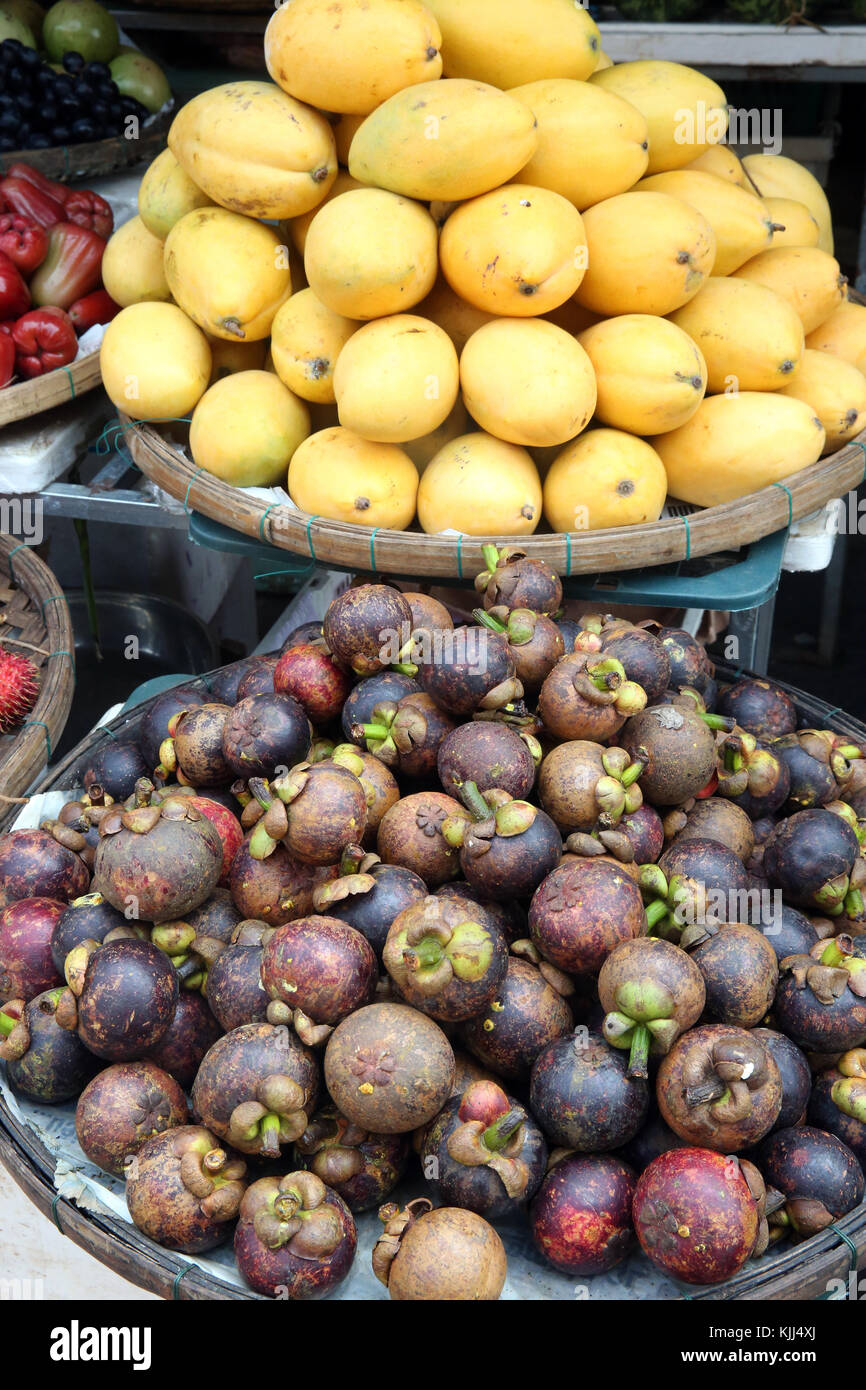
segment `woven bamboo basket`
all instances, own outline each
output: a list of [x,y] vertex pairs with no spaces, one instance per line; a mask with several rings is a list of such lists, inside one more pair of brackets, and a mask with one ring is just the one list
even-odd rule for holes
[[18,798],[30,787],[49,761],[50,750],[57,746],[68,718],[74,691],[74,641],[68,607],[54,575],[34,551],[6,534],[0,534],[0,647],[28,656],[40,670],[40,695],[25,725],[0,739],[0,830],[16,814],[17,806],[6,798]]
[[50,178],[65,181],[113,173],[145,160],[150,161],[164,148],[173,113],[172,109],[157,114],[141,128],[137,139],[129,140],[119,136],[103,140],[45,149],[26,150],[0,154],[0,176],[15,162],[25,162]]
[[98,348],[74,362],[67,368],[57,368],[47,374],[0,389],[0,428],[5,425],[28,418],[78,397],[101,385]]
[[[57,1195],[54,1182],[55,1158],[32,1128],[20,1123],[0,1096],[0,1161],[31,1201],[80,1247],[131,1282],[166,1299],[205,1300],[261,1300],[259,1295],[228,1282],[154,1244],[131,1225],[113,1216],[86,1210]],[[827,1298],[830,1280],[846,1282],[852,1268],[866,1268],[866,1204],[862,1204],[832,1227],[798,1246],[783,1245],[750,1269],[748,1265],[735,1278],[715,1287],[682,1289],[683,1300],[802,1300]],[[147,701],[122,714],[81,741],[40,784],[39,791],[76,787],[96,751],[118,738],[133,739],[151,701]],[[804,725],[830,728],[859,740],[866,740],[866,725],[789,686],[783,686],[795,701]],[[208,674],[185,683],[206,693],[210,687]],[[718,673],[722,680],[734,680],[735,672],[720,666]]]

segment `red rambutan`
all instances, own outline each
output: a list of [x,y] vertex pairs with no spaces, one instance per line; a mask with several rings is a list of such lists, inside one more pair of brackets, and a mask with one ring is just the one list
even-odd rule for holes
[[39,693],[39,674],[34,664],[26,656],[11,653],[0,648],[0,733],[8,733],[17,726],[34,707]]

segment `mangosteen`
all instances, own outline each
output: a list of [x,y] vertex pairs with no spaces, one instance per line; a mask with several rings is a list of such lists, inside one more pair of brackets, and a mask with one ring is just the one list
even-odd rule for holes
[[469,886],[481,895],[495,899],[527,898],[559,862],[562,852],[561,836],[551,818],[528,802],[514,800],[495,787],[482,795],[472,781],[462,784],[460,797],[474,818],[468,822],[463,815],[447,817],[441,832],[448,843],[460,849],[460,866]]
[[220,1037],[204,1057],[191,1091],[195,1112],[209,1128],[244,1153],[278,1158],[282,1145],[293,1142],[306,1128],[318,1094],[319,1074],[314,1054],[284,1025],[250,1023],[238,1027]]
[[279,927],[269,934],[262,951],[261,976],[266,993],[273,1002],[267,1013],[272,1022],[290,1023],[303,1041],[311,1045],[321,1043],[330,1035],[335,1024],[373,998],[378,974],[375,952],[362,934],[338,918],[326,916],[309,916]]
[[634,1242],[631,1212],[636,1180],[633,1170],[618,1158],[607,1154],[569,1155],[558,1160],[543,1179],[530,1211],[530,1232],[536,1248],[555,1268],[572,1277],[589,1277],[609,1271],[625,1258]]
[[415,679],[399,672],[384,670],[377,674],[362,680],[350,691],[344,703],[341,721],[344,737],[355,742],[363,742],[352,737],[352,727],[370,722],[374,708],[383,701],[396,703],[406,695],[420,692],[420,686]]
[[222,740],[226,722],[231,712],[231,706],[210,702],[183,710],[170,718],[168,735],[160,746],[156,776],[166,782],[174,773],[178,781],[197,787],[204,785],[224,785],[232,780],[233,773],[224,756]]
[[705,649],[694,636],[685,630],[655,625],[651,623],[647,627],[654,632],[665,649],[670,665],[669,685],[675,689],[685,686],[695,688],[703,695],[712,676],[712,667]]
[[572,1035],[552,1042],[537,1057],[532,1069],[530,1084],[530,1108],[551,1144],[584,1152],[601,1152],[617,1148],[634,1137],[644,1123],[648,1106],[648,1089],[644,1080],[627,1076],[627,1058],[609,1047],[601,1037],[580,1024]]
[[472,901],[449,897],[428,896],[401,911],[390,927],[383,951],[383,963],[403,999],[417,1009],[441,1021],[453,1022],[473,1017],[483,1011],[497,992],[505,977],[508,955],[507,943],[499,929],[481,921]]
[[637,1173],[641,1173],[658,1156],[672,1149],[686,1147],[685,1141],[675,1134],[660,1116],[655,1099],[651,1095],[647,1121],[633,1139],[621,1148],[621,1156]]
[[564,647],[564,653],[569,654],[574,651],[576,639],[580,631],[580,627],[578,623],[570,619],[560,617],[556,621],[563,639]]
[[850,876],[859,855],[859,842],[856,834],[843,818],[823,809],[816,808],[795,813],[777,825],[765,844],[762,860],[763,868],[771,885],[780,888],[789,902],[798,907],[815,908],[831,916],[841,914],[851,885]]
[[376,1133],[406,1133],[426,1124],[440,1110],[450,1094],[455,1072],[454,1054],[446,1037],[434,1020],[406,1005],[386,1002],[364,1006],[339,1024],[327,1044],[324,1061],[325,1082],[331,1097],[342,1113],[355,1124]]
[[[351,682],[345,670],[338,665],[321,641],[284,647],[274,671],[274,688],[276,692],[291,697],[300,704],[312,724],[318,727],[329,725],[340,717],[343,706],[351,688]],[[300,754],[288,762],[299,761],[304,754]]]
[[79,854],[60,844],[52,835],[41,829],[18,829],[0,837],[0,911],[19,899],[40,897],[68,902],[87,892],[91,875]]
[[294,1144],[294,1160],[298,1167],[309,1170],[343,1199],[352,1212],[360,1212],[377,1206],[395,1187],[404,1173],[408,1161],[410,1145],[407,1136],[375,1134],[356,1126],[331,1105],[316,1113],[305,1132]]
[[[265,858],[272,854],[278,842],[282,842],[290,854],[303,862],[323,866],[337,863],[346,847],[361,840],[366,827],[366,794],[359,778],[345,766],[326,760],[315,764],[301,763],[269,783],[254,777],[248,785],[260,808],[250,840],[250,852],[254,858]],[[244,813],[255,809],[250,802]]]
[[648,701],[653,702],[667,690],[671,679],[671,669],[669,655],[663,643],[645,627],[635,626],[617,631],[602,632],[600,650],[605,656],[615,658],[621,662],[628,680],[634,682],[645,690]]
[[620,742],[632,759],[647,760],[641,778],[643,796],[655,806],[676,806],[703,790],[712,779],[716,766],[714,733],[706,720],[715,718],[672,706],[656,705],[637,713],[625,724],[620,735]]
[[717,751],[718,794],[737,805],[754,821],[775,813],[786,802],[791,786],[791,776],[787,762],[780,754],[778,746],[759,742],[754,736],[737,729],[720,741]]
[[774,1129],[783,1129],[801,1123],[804,1117],[812,1088],[812,1075],[806,1055],[784,1034],[770,1028],[757,1028],[752,1031],[769,1050],[778,1066],[782,1082],[782,1105]]
[[388,1290],[391,1298],[402,1301],[496,1301],[504,1288],[507,1269],[506,1254],[498,1233],[477,1213],[454,1207],[433,1208],[429,1199],[417,1198],[401,1211],[394,1202],[380,1208],[379,1216],[385,1227],[372,1252],[372,1270]]
[[866,1163],[866,1050],[856,1049],[843,1054],[834,1067],[816,1076],[808,1103],[808,1122],[833,1135],[849,1147],[863,1168]]
[[255,695],[274,693],[274,679],[275,671],[278,660],[277,656],[259,656],[251,659],[249,668],[241,677],[237,686],[235,703],[242,699]]
[[536,693],[556,663],[566,652],[559,626],[549,617],[524,608],[509,610],[504,606],[494,606],[487,612],[483,609],[472,610],[476,621],[491,631],[505,636],[514,655],[517,677],[527,695]]
[[778,982],[779,970],[776,953],[767,938],[755,927],[740,923],[706,924],[685,929],[679,943],[689,951],[705,982],[707,1015],[719,1022],[749,1029],[761,1023],[771,1008]]
[[529,922],[531,936],[543,956],[554,965],[572,974],[597,974],[609,954],[619,943],[642,935],[645,928],[645,915],[640,891],[632,878],[616,865],[593,859],[568,861],[548,875],[537,890],[530,905]]
[[156,1046],[149,1051],[147,1059],[175,1079],[184,1090],[190,1090],[203,1057],[224,1030],[201,994],[187,990],[181,990],[171,1024]]
[[280,649],[281,653],[294,646],[323,641],[322,619],[313,619],[300,624],[289,632]]
[[90,893],[74,900],[65,907],[63,912],[58,918],[52,933],[50,946],[51,954],[58,975],[62,976],[66,957],[72,949],[88,939],[94,940],[101,945],[109,932],[130,926],[126,917],[109,903],[98,893]]
[[590,832],[599,825],[608,828],[618,824],[623,814],[636,811],[642,805],[642,794],[638,781],[644,766],[640,760],[633,761],[622,748],[607,748],[586,740],[572,740],[557,745],[543,758],[539,773],[539,797],[542,806],[565,836],[575,831]]
[[503,722],[486,722],[470,722],[459,726],[447,734],[439,747],[437,763],[438,776],[444,788],[450,792],[457,792],[465,782],[472,781],[483,791],[496,787],[501,788],[517,799],[529,795],[535,781],[536,768],[541,756],[541,746],[533,736],[516,730]]
[[233,776],[245,778],[274,776],[279,767],[291,768],[307,757],[310,745],[310,725],[303,706],[289,694],[274,693],[247,697],[239,701],[229,712],[222,729],[222,754]]
[[775,739],[796,730],[798,721],[796,706],[790,696],[780,687],[764,677],[743,677],[721,693],[718,703],[719,713],[733,717],[740,728],[760,738]]
[[641,868],[639,882],[647,904],[647,921],[654,934],[679,939],[686,928],[712,922],[735,920],[746,915],[749,902],[749,879],[742,861],[735,852],[717,841],[695,837],[681,841],[677,839],[663,853],[657,865],[646,865]]
[[440,745],[455,727],[454,723],[434,702],[429,695],[419,692],[402,697],[398,702],[383,702],[376,705],[368,723],[353,726],[352,738],[363,738],[365,748],[392,769],[411,777],[429,777],[435,772]]
[[352,1213],[339,1195],[310,1171],[298,1171],[282,1177],[261,1177],[244,1192],[234,1239],[235,1258],[240,1272],[255,1291],[273,1298],[307,1300],[325,1296],[346,1278],[355,1255],[357,1236]]
[[758,1159],[766,1181],[783,1194],[786,1203],[770,1217],[773,1233],[778,1239],[790,1233],[797,1239],[804,1239],[823,1230],[859,1205],[864,1196],[864,1176],[860,1165],[851,1149],[835,1135],[806,1125],[778,1131],[769,1136],[759,1150]]
[[95,858],[93,886],[112,906],[134,918],[146,921],[175,920],[204,902],[215,888],[222,872],[223,845],[213,824],[184,797],[173,797],[159,805],[127,810],[112,808],[100,823],[100,839]]
[[228,1239],[246,1186],[246,1164],[230,1150],[221,1146],[213,1133],[197,1124],[169,1129],[146,1140],[127,1169],[126,1198],[132,1222],[150,1239],[168,1249],[193,1254],[214,1248]]
[[762,1178],[752,1163],[709,1151],[705,1146],[667,1151],[650,1163],[638,1180],[633,1203],[633,1220],[638,1239],[645,1253],[667,1273],[686,1282],[703,1285],[718,1283],[736,1274],[751,1256],[759,1254],[768,1242],[764,1210],[766,1195]]
[[[215,702],[231,706],[237,702],[240,682],[250,671],[259,667],[261,663],[261,656],[252,655],[226,665],[211,674],[208,679],[208,698]],[[178,702],[175,713],[186,707],[186,703]],[[200,698],[196,703],[205,703],[204,699]],[[166,737],[167,730],[162,734],[162,738]],[[154,763],[159,759],[153,759]]]
[[511,709],[522,698],[523,688],[516,675],[516,663],[513,651],[506,637],[483,627],[460,627],[447,634],[448,642],[443,642],[441,651],[430,654],[431,658],[418,666],[418,681],[424,691],[446,712],[459,718],[466,718],[478,712],[492,712]]
[[639,864],[653,863],[658,860],[664,845],[664,832],[662,819],[654,808],[644,803],[634,810],[626,812],[618,823],[617,829],[626,835],[633,847],[635,861]]
[[32,897],[14,901],[0,913],[0,1002],[20,997],[26,1001],[57,985],[62,985],[62,977],[54,963],[51,948],[53,932],[66,907],[66,903],[43,897]]
[[574,987],[566,975],[542,959],[529,941],[515,943],[512,949],[520,953],[509,956],[505,978],[484,1011],[462,1023],[460,1034],[462,1041],[480,1062],[506,1080],[525,1081],[536,1058],[547,1045],[571,1033],[574,1026],[572,1011],[566,1001]]
[[[183,711],[205,703],[205,695],[191,686],[178,686],[163,692],[147,703],[138,730],[139,744],[146,768],[150,773],[160,761],[160,747],[169,734],[169,722],[173,716]],[[229,665],[211,676],[211,693],[214,700],[230,704],[234,703],[234,696],[229,698],[216,688],[234,668]]]
[[475,579],[475,590],[484,594],[484,609],[502,606],[509,611],[516,609],[529,609],[538,614],[553,615],[561,608],[563,594],[561,581],[545,561],[529,557],[517,548],[506,547],[498,551],[494,545],[481,547],[486,568]]
[[[774,902],[761,912],[759,921],[755,923],[772,946],[780,962],[790,955],[810,954],[819,939],[817,931],[808,917],[796,909],[782,902]],[[774,898],[781,895],[773,894]]]
[[475,909],[481,909],[484,914],[482,920],[489,921],[492,926],[497,927],[509,943],[525,938],[527,933],[527,915],[523,906],[515,900],[508,901],[496,900],[482,896],[463,879],[446,883],[436,890],[435,895],[469,900]]
[[41,1104],[58,1104],[75,1098],[101,1065],[75,1033],[61,1027],[56,1020],[56,1010],[63,993],[62,989],[52,989],[38,995],[26,1003],[21,999],[9,1001],[0,1009],[0,1057],[7,1062],[7,1076],[14,1090]]
[[172,1022],[178,998],[178,977],[169,957],[147,940],[127,939],[108,942],[98,947],[86,942],[74,949],[67,958],[65,969],[68,987],[62,994],[57,1015],[61,1027],[76,1028],[81,1041],[97,1056],[113,1062],[139,1060],[163,1038]]
[[637,715],[646,705],[646,693],[635,683],[626,679],[624,668],[617,659],[583,651],[576,651],[558,661],[543,683],[538,700],[538,712],[547,729],[559,739],[604,742],[614,737],[630,717]]
[[779,1026],[800,1046],[810,1052],[831,1053],[858,1047],[866,1043],[866,960],[856,953],[852,939],[847,933],[830,940],[819,940],[810,953],[789,956],[780,961],[780,979],[774,1003],[774,1017]]
[[208,970],[203,992],[210,1008],[218,1021],[227,1032],[246,1023],[262,1023],[266,1021],[269,999],[261,979],[262,954],[264,943],[275,928],[251,920],[241,923],[234,934],[234,940],[220,954]]
[[340,876],[314,890],[315,909],[339,919],[363,934],[380,958],[390,925],[401,911],[427,896],[427,888],[423,880],[411,870],[395,865],[384,864],[375,854],[364,855],[360,848],[350,846],[342,858]]
[[303,862],[291,854],[282,843],[277,843],[271,854],[263,859],[252,856],[249,835],[238,851],[233,862],[229,882],[229,888],[236,906],[246,919],[262,921],[273,927],[309,914],[313,909],[313,892],[316,887],[337,875],[336,865],[322,868]]
[[186,1098],[179,1084],[150,1060],[111,1065],[101,1071],[86,1087],[79,1098],[75,1115],[76,1136],[81,1147],[92,1163],[115,1176],[123,1176],[129,1162],[147,1140],[172,1128],[187,1125],[189,1117]]
[[412,635],[412,610],[399,590],[383,584],[367,584],[348,589],[330,603],[323,624],[323,635],[328,648],[338,661],[362,677],[370,676],[403,659],[401,654]]
[[451,1098],[426,1131],[421,1157],[422,1170],[443,1203],[473,1211],[492,1220],[515,1214],[534,1196],[544,1175],[548,1150],[541,1130],[526,1110],[495,1083],[476,1080],[459,1096]]
[[330,761],[339,766],[346,768],[358,778],[364,791],[367,811],[366,826],[362,843],[366,848],[375,845],[379,826],[386,813],[400,798],[400,789],[394,775],[381,759],[351,743],[342,743],[334,746],[330,754]]
[[714,1024],[695,1027],[681,1037],[661,1061],[657,1079],[657,1099],[663,1119],[680,1137],[693,1144],[729,1154],[755,1144],[769,1132],[779,1117],[782,1099],[781,1073],[770,1051],[755,1034],[730,1025]]
[[443,826],[447,819],[452,822],[455,818],[470,819],[470,814],[460,803],[448,795],[434,791],[414,793],[404,797],[387,811],[381,822],[377,838],[378,853],[384,863],[398,865],[416,872],[432,890],[460,873],[460,847],[452,844],[443,836]]
[[599,1002],[605,1011],[602,1032],[607,1042],[614,1047],[629,1051],[628,1075],[647,1078],[649,1053],[665,1054],[680,1035],[692,1027],[700,1017],[705,1003],[705,987],[701,972],[693,961],[679,947],[658,938],[641,937],[621,942],[605,959],[598,977]]
[[99,787],[115,801],[123,800],[133,792],[138,779],[147,775],[154,765],[146,762],[137,743],[112,740],[97,751],[82,778],[85,788],[89,793],[94,784]]
[[753,853],[755,839],[752,823],[748,815],[734,802],[719,796],[698,800],[687,814],[685,824],[676,834],[675,843],[679,844],[693,839],[711,840],[723,845],[733,852],[745,865]]

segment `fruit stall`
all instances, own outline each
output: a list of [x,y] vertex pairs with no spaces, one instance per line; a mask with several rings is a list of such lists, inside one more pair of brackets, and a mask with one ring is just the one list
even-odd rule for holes
[[[265,14],[104,8],[94,0],[0,0],[0,1163],[14,1182],[15,1220],[28,1203],[83,1253],[143,1296],[190,1300],[779,1302],[847,1298],[866,1259],[866,728],[863,637],[848,620],[860,582],[858,490],[866,483],[866,301],[856,288],[859,214],[786,145],[740,149],[724,74],[788,64],[866,81],[866,32],[851,12],[832,25],[780,6],[623,5],[609,15],[549,0],[295,0]],[[816,659],[783,676],[794,591],[819,611]],[[180,36],[208,32],[220,70],[182,66]],[[56,1272],[48,1298],[78,1296]]]

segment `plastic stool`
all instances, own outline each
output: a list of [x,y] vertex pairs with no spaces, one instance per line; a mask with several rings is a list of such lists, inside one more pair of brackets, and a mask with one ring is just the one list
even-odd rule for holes
[[308,557],[277,548],[267,542],[256,540],[192,510],[189,517],[188,535],[191,542],[212,550],[244,555],[252,561],[254,578],[283,577],[291,580],[294,586],[299,586],[311,576],[315,568],[314,562]]

